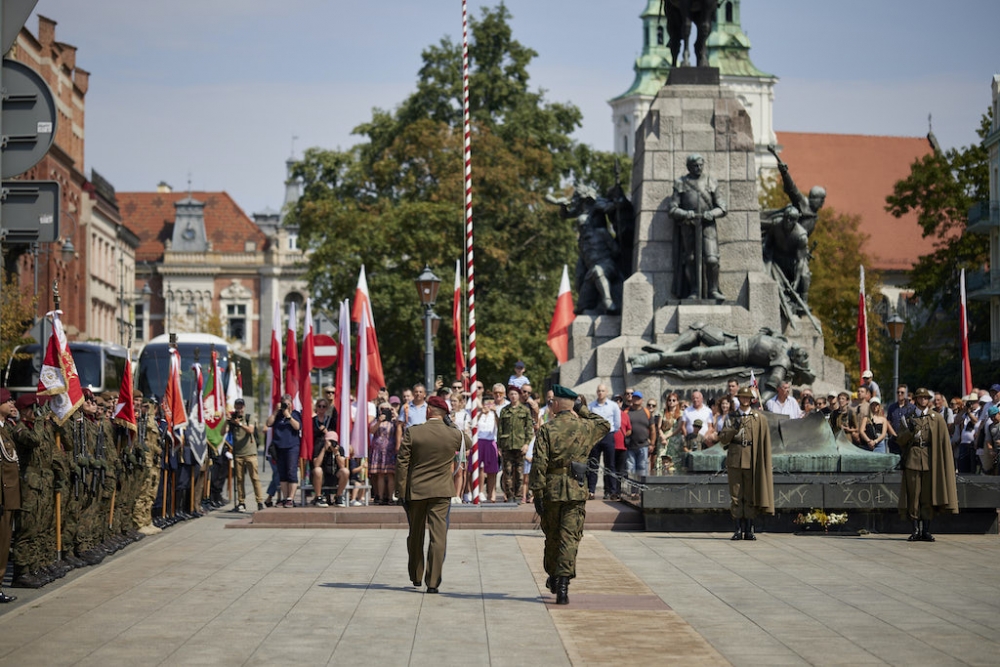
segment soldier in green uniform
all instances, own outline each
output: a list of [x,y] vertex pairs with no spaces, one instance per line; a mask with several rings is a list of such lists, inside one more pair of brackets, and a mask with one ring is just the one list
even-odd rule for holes
[[774,498],[770,434],[766,418],[763,413],[750,407],[754,396],[747,386],[738,391],[739,408],[728,415],[724,426],[719,435],[719,441],[727,451],[726,463],[731,502],[731,512],[736,528],[731,540],[756,540],[754,529],[754,518],[759,513],[774,514]]
[[133,520],[142,535],[151,535],[159,533],[161,529],[153,524],[151,512],[158,490],[161,474],[159,463],[162,452],[159,442],[160,438],[159,430],[155,418],[155,403],[143,402],[143,394],[136,389],[134,398],[137,423],[137,456],[140,461],[137,498],[133,511]]
[[587,463],[590,452],[594,445],[610,432],[611,424],[599,415],[590,412],[582,401],[577,403],[578,394],[565,387],[556,384],[553,388],[554,400],[551,410],[554,414],[540,429],[535,442],[529,487],[533,493],[535,506],[545,537],[543,565],[548,577],[546,584],[550,591],[556,594],[556,604],[568,604],[568,581],[575,576],[576,558],[585,520],[588,489],[586,482]]
[[501,456],[503,469],[502,485],[506,501],[515,501],[520,504],[522,496],[524,458],[534,433],[534,425],[530,409],[521,400],[520,389],[512,385],[508,387],[508,404],[501,409],[498,419],[497,444]]
[[[5,422],[16,410],[13,398],[7,388],[0,388],[0,574],[6,571],[10,549],[14,516],[21,508],[19,461],[17,450]],[[17,600],[16,596],[8,596],[0,589],[0,603],[5,604]]]
[[916,411],[912,417],[903,419],[897,441],[901,448],[902,471],[898,510],[912,521],[913,529],[909,541],[936,541],[929,529],[935,512],[958,514],[958,502],[953,455],[946,423],[941,414],[930,408],[931,394],[926,388],[918,388],[914,395]]

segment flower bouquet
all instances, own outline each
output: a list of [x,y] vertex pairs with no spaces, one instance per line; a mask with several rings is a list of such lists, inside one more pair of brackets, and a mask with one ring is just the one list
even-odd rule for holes
[[848,516],[846,512],[840,513],[829,513],[822,509],[813,509],[809,512],[804,514],[800,512],[794,521],[795,524],[803,526],[807,530],[814,527],[820,527],[827,533],[831,526],[837,526],[846,524]]

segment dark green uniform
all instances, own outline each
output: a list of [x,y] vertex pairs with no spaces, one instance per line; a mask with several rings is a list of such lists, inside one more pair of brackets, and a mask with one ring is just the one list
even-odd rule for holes
[[900,512],[913,522],[913,532],[909,540],[935,541],[928,528],[935,513],[957,513],[959,509],[951,444],[944,418],[928,406],[930,395],[927,389],[919,388],[915,394],[917,409],[914,414],[902,424],[897,439],[902,451],[901,464],[902,469],[899,503]]
[[550,577],[574,577],[578,547],[583,531],[588,493],[586,482],[574,478],[571,467],[573,462],[586,466],[593,445],[610,432],[611,425],[602,417],[589,411],[582,404],[579,415],[571,410],[556,413],[539,431],[535,443],[529,487],[542,504],[541,527],[545,534],[544,569]]
[[19,515],[12,546],[15,570],[15,586],[20,585],[17,580],[21,576],[30,575],[51,564],[55,559],[54,521],[55,517],[53,459],[53,441],[50,428],[46,434],[45,421],[40,420],[32,425],[21,422],[6,425],[7,429],[17,447],[21,466],[21,483],[22,511]]
[[138,415],[138,441],[137,449],[142,460],[142,464],[137,501],[134,506],[133,518],[140,531],[146,534],[153,534],[160,531],[152,523],[151,510],[157,494],[161,475],[161,471],[158,464],[162,453],[159,430],[153,414],[147,413]]
[[516,406],[509,404],[500,411],[498,422],[497,443],[503,466],[502,485],[507,501],[518,500],[522,497],[524,457],[524,450],[530,442],[534,434],[534,428],[531,412],[527,405],[520,403]]

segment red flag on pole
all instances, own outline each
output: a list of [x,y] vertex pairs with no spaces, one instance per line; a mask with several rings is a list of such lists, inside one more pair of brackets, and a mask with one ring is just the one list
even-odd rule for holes
[[170,352],[170,363],[168,379],[161,405],[163,413],[171,434],[187,425],[188,421],[183,398],[181,383],[181,365],[180,352],[174,347]]
[[379,389],[385,386],[384,375],[378,343],[364,265],[362,265],[355,295],[355,301],[351,316],[351,321],[360,325],[362,312],[366,312],[368,317],[367,338],[367,352],[369,373],[368,378],[367,400],[374,399],[378,394]]
[[60,319],[61,311],[50,311],[46,316],[52,321],[52,331],[50,335],[37,386],[37,394],[50,396],[50,408],[58,425],[62,426],[84,402],[84,398],[78,372],[70,350]]
[[286,347],[285,390],[292,398],[292,408],[301,412],[302,407],[299,395],[297,342],[296,329],[297,322],[294,302],[290,302],[289,307],[289,317],[286,338]]
[[132,376],[130,354],[130,350],[127,353],[123,376],[116,405],[112,415],[114,422],[121,426],[133,431],[137,431],[137,423],[134,408],[132,384]]
[[960,311],[959,315],[960,337],[962,360],[962,393],[967,396],[971,393],[973,388],[968,338],[967,302],[965,280],[965,271],[963,268],[960,273]]
[[311,381],[314,362],[314,347],[311,310],[311,299],[307,299],[305,309],[304,335],[302,346],[302,354],[299,372],[300,377],[299,392],[302,405],[302,418],[300,458],[311,462],[313,455],[313,437],[312,386]]
[[456,260],[456,267],[453,306],[453,328],[455,340],[456,378],[461,380],[464,388],[466,385],[463,375],[465,368],[465,361],[463,349],[462,324],[461,312],[462,306],[461,277],[461,260]]
[[367,344],[368,340],[366,328],[368,328],[367,311],[363,310],[358,338],[358,364],[356,413],[351,435],[351,444],[354,449],[354,458],[366,458],[368,454],[369,426],[368,408],[369,402],[363,395],[363,390],[368,384],[368,361]]
[[574,309],[568,274],[568,266],[564,265],[556,306],[547,339],[547,344],[552,350],[560,364],[565,363],[568,359],[568,347],[569,335],[568,328],[575,318]]
[[862,374],[870,368],[870,363],[868,343],[868,331],[866,309],[865,278],[863,265],[860,270],[858,317],[856,339],[856,343],[858,348],[860,361],[860,374]]
[[273,413],[280,403],[282,394],[282,360],[280,339],[281,315],[280,306],[275,304],[273,312],[271,345],[270,346],[270,363],[272,374],[271,403],[270,409]]
[[335,389],[335,397],[337,402],[338,420],[338,437],[346,455],[350,436],[351,418],[350,383],[350,373],[351,369],[349,304],[346,300],[341,302],[339,322],[338,370]]

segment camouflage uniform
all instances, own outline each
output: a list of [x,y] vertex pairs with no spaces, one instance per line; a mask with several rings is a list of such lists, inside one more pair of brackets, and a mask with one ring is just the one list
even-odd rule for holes
[[140,462],[140,467],[138,471],[138,494],[133,511],[133,520],[139,530],[145,534],[152,534],[160,531],[152,523],[151,510],[158,491],[161,474],[160,468],[157,464],[162,453],[159,443],[159,430],[154,416],[149,413],[137,415],[139,423],[139,432],[137,440],[137,456]]
[[586,465],[592,446],[610,432],[611,426],[605,419],[581,405],[578,414],[568,410],[557,413],[539,430],[535,443],[529,487],[542,504],[541,526],[546,538],[543,563],[546,572],[550,577],[575,578],[576,555],[583,530],[588,489],[585,483],[577,481],[572,474],[571,462]]
[[[13,554],[15,570],[15,586],[35,587],[48,581],[30,582],[38,576],[39,571],[53,562],[55,558],[55,537],[53,528],[55,519],[53,457],[53,441],[51,429],[46,428],[44,419],[30,424],[22,422],[5,425],[5,429],[17,446],[21,468],[21,501],[22,511],[19,515],[13,542]],[[19,583],[18,578],[25,578]]]
[[527,447],[535,433],[531,412],[527,405],[520,403],[516,407],[509,404],[500,411],[498,422],[497,443],[502,459],[503,470],[502,481],[503,491],[507,500],[520,499],[522,495],[524,458],[523,448]]

